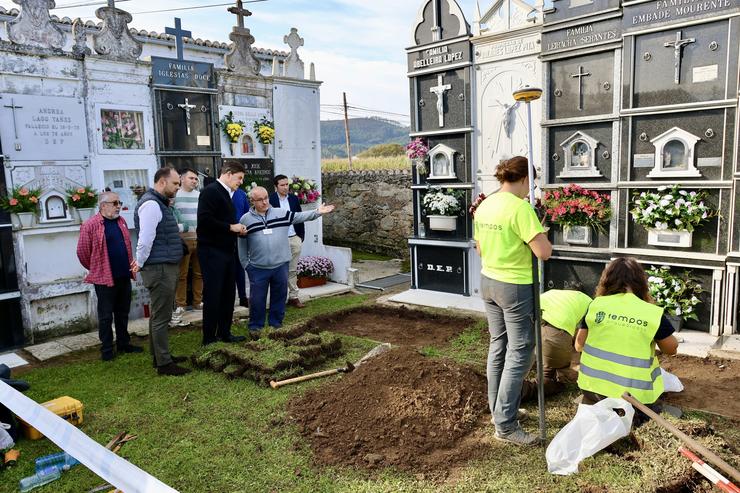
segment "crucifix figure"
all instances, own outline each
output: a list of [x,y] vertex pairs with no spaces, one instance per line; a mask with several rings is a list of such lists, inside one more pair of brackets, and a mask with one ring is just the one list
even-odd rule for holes
[[583,110],[583,77],[590,76],[592,73],[585,72],[583,67],[579,65],[579,71],[575,74],[570,74],[570,78],[578,78],[578,111]]
[[190,31],[182,30],[181,25],[181,18],[175,18],[175,28],[166,27],[165,30],[166,34],[174,35],[176,41],[176,45],[177,57],[178,60],[183,60],[183,37],[188,37],[192,38],[192,34]]
[[4,105],[4,107],[9,108],[10,108],[12,112],[14,128],[15,138],[17,141],[18,137],[16,118],[15,109],[20,109],[24,108],[22,106],[18,106],[14,104],[14,100],[15,99],[11,98],[11,104],[9,105]]
[[244,18],[252,15],[251,11],[247,10],[248,9],[243,8],[243,0],[236,0],[236,7],[229,7],[227,10],[228,12],[236,15],[238,20],[238,27],[243,29],[245,27],[244,22]]
[[186,125],[187,135],[191,135],[191,130],[190,125],[191,115],[190,110],[196,108],[196,105],[189,104],[188,98],[185,98],[184,104],[178,104],[178,107],[185,111]]
[[681,39],[681,32],[679,29],[676,33],[675,41],[664,43],[664,47],[674,48],[674,84],[680,84],[680,73],[682,53],[683,47],[689,44],[697,42],[695,38],[691,38]]
[[443,75],[439,74],[437,78],[438,82],[438,85],[430,88],[430,92],[435,94],[437,97],[437,102],[436,107],[438,112],[439,122],[439,126],[440,128],[444,127],[444,93],[453,87],[449,84],[444,85],[443,80]]

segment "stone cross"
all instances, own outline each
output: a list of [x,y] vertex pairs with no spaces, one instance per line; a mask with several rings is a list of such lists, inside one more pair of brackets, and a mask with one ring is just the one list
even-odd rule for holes
[[185,111],[186,125],[187,135],[191,135],[191,130],[190,125],[191,115],[190,110],[196,108],[196,105],[189,104],[188,98],[185,98],[184,104],[178,104],[178,107]]
[[440,24],[440,10],[439,0],[432,0],[433,7],[433,11],[432,15],[433,19],[433,24],[432,31],[433,41],[440,41],[442,38],[442,28]]
[[241,29],[245,27],[244,22],[244,18],[252,15],[252,12],[244,8],[243,7],[243,0],[236,0],[236,6],[227,8],[227,12],[237,15],[238,25]]
[[676,33],[675,41],[664,43],[664,47],[673,48],[674,50],[674,84],[680,84],[680,73],[682,53],[683,47],[689,44],[697,42],[695,38],[691,38],[681,39],[682,32],[679,29]]
[[430,88],[430,92],[435,94],[437,97],[437,102],[436,107],[438,112],[439,122],[439,126],[440,128],[444,127],[444,96],[445,92],[452,89],[452,85],[443,83],[443,75],[439,74],[437,78],[438,81],[438,85]]
[[190,31],[182,30],[181,25],[181,18],[175,18],[175,28],[166,27],[165,30],[166,34],[174,35],[176,41],[177,59],[179,60],[183,60],[183,37],[192,37],[192,33]]
[[18,106],[14,104],[14,100],[15,99],[11,98],[11,104],[9,105],[3,105],[5,106],[3,107],[10,108],[12,112],[13,122],[14,126],[15,138],[18,139],[17,127],[16,118],[16,114],[15,109],[20,109],[24,108],[22,106]]
[[579,71],[575,74],[570,74],[570,78],[578,78],[578,110],[583,110],[583,77],[592,75],[591,73],[585,72],[583,67],[579,65]]

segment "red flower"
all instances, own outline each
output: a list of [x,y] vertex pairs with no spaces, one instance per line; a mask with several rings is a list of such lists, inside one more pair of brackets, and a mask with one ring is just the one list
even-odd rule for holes
[[17,199],[13,198],[12,197],[9,201],[9,205],[12,206],[14,206],[18,205],[19,201]]
[[26,196],[29,195],[29,190],[26,188],[24,187],[19,190],[19,194],[22,196]]

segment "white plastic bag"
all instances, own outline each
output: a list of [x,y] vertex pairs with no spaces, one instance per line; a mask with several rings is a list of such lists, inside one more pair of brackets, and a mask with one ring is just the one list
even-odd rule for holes
[[10,448],[14,446],[14,442],[7,430],[11,427],[11,425],[0,422],[0,450],[3,450],[7,448]]
[[[631,404],[622,399],[614,398],[608,398],[591,405],[580,404],[574,418],[560,430],[549,445],[546,452],[549,473],[567,475],[577,472],[579,462],[601,450],[617,440],[628,435],[630,431],[634,414],[634,410]],[[625,415],[621,417],[616,413],[614,409],[622,409]]]
[[684,388],[683,384],[677,376],[661,368],[662,375],[664,384],[664,392],[683,392]]

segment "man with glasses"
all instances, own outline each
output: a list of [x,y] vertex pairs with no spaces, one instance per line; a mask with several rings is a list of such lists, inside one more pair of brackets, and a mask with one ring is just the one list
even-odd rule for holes
[[131,279],[134,279],[132,249],[128,227],[124,218],[119,215],[122,205],[118,194],[108,191],[99,195],[99,213],[82,223],[77,249],[77,256],[83,267],[89,271],[84,281],[93,284],[97,297],[97,309],[99,336],[101,343],[101,360],[110,361],[115,357],[114,342],[112,326],[115,322],[116,341],[117,353],[139,353],[143,351],[140,347],[132,345],[127,328],[131,301]]

